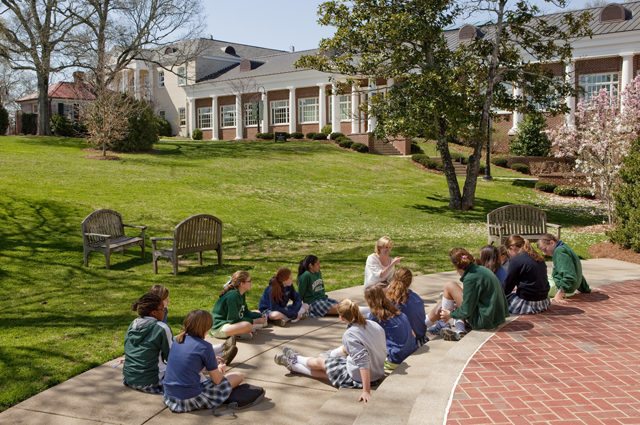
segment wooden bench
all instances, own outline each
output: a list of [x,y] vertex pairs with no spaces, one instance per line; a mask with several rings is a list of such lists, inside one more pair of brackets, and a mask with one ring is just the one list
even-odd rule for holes
[[519,235],[528,240],[537,241],[544,233],[556,233],[559,240],[561,226],[553,223],[548,223],[546,219],[546,213],[538,208],[526,205],[507,205],[492,211],[487,216],[488,244],[496,243],[500,246],[511,235]]
[[[89,254],[93,251],[98,251],[104,254],[106,262],[106,268],[109,269],[111,252],[116,251],[123,252],[125,248],[137,245],[141,247],[141,255],[144,259],[145,247],[145,234],[146,226],[131,225],[123,223],[121,215],[117,212],[109,209],[101,209],[93,212],[86,217],[82,222],[83,251],[84,261],[84,266],[88,266]],[[124,227],[130,227],[140,229],[140,236],[134,237],[127,236],[124,231]]]
[[[200,266],[202,263],[202,253],[205,251],[217,251],[218,265],[222,265],[222,222],[217,218],[211,215],[203,214],[199,214],[190,217],[184,220],[175,227],[173,237],[152,237],[151,240],[153,248],[153,272],[157,274],[157,262],[159,258],[167,258],[173,264],[173,274],[176,275],[178,270],[178,258],[182,255],[194,253],[198,253]],[[163,249],[158,247],[158,241],[172,241],[172,247]]]

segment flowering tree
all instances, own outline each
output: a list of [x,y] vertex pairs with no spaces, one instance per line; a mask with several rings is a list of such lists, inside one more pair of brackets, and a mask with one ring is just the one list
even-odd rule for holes
[[613,192],[617,183],[622,162],[629,150],[631,143],[640,136],[640,77],[637,77],[626,89],[622,95],[623,112],[621,112],[616,99],[612,99],[606,90],[602,90],[588,102],[580,102],[577,106],[575,126],[564,126],[557,130],[549,132],[554,146],[555,155],[575,157],[575,171],[585,174],[587,180],[606,205],[609,224],[613,222],[614,201]]

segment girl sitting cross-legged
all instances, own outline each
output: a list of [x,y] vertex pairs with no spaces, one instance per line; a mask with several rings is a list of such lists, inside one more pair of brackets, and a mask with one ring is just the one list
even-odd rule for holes
[[287,367],[290,371],[317,378],[328,379],[332,385],[338,388],[363,388],[359,401],[368,402],[371,395],[370,390],[372,384],[384,377],[384,363],[386,355],[385,332],[377,323],[365,319],[361,314],[357,305],[350,300],[346,299],[339,303],[337,310],[341,321],[348,324],[347,329],[342,338],[342,346],[331,351],[331,355],[326,359],[321,357],[313,358],[302,356],[289,347],[284,347],[282,353],[276,355],[274,359],[277,364]]
[[407,316],[398,309],[395,306],[386,296],[382,285],[375,285],[367,287],[365,291],[365,299],[370,309],[368,319],[376,322],[384,329],[386,338],[387,356],[388,361],[385,365],[388,369],[393,369],[417,349],[418,345]]
[[404,267],[397,269],[390,284],[387,288],[386,297],[398,307],[402,313],[406,315],[413,331],[417,342],[419,346],[424,344],[429,340],[426,336],[426,326],[425,322],[426,318],[424,303],[420,296],[410,289],[412,281],[412,272],[408,269]]
[[253,332],[257,329],[266,326],[266,319],[260,313],[251,311],[246,304],[246,293],[251,289],[252,281],[248,272],[244,271],[237,271],[232,275],[231,279],[224,287],[212,310],[212,315],[214,320],[214,324],[210,334],[215,338],[225,339],[231,336],[237,335],[241,338],[249,339],[253,337]]
[[[182,331],[176,336],[167,366],[164,389],[164,402],[172,412],[181,413],[201,409],[212,409],[223,403],[229,396],[233,388],[237,387],[245,378],[241,373],[226,373],[226,366],[220,357],[217,360],[212,345],[204,339],[213,322],[209,312],[202,310],[194,310],[189,313],[185,319]],[[201,372],[204,368],[207,372],[207,377],[202,380]]]
[[291,270],[287,268],[279,268],[275,276],[270,279],[269,285],[265,289],[259,303],[259,309],[261,313],[265,314],[270,322],[278,326],[286,326],[290,320],[299,320],[306,316],[309,308],[308,304],[303,303],[299,293],[294,289]]
[[507,270],[502,264],[500,250],[496,247],[492,245],[487,245],[482,248],[480,252],[480,257],[477,261],[477,265],[478,264],[485,267],[492,271],[500,281],[502,287],[504,288],[505,284],[505,280],[507,275]]
[[298,271],[298,284],[299,292],[303,302],[309,304],[309,314],[313,317],[323,317],[326,315],[334,315],[338,314],[337,308],[338,302],[328,297],[325,293],[324,284],[320,270],[320,262],[317,256],[311,255],[307,255],[300,263]]

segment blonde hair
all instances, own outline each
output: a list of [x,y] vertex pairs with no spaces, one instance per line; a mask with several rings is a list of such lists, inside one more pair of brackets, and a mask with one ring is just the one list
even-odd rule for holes
[[505,246],[508,248],[512,246],[515,246],[523,251],[529,255],[534,261],[538,262],[545,261],[541,254],[536,251],[531,245],[529,241],[525,239],[518,235],[511,235],[506,239]]
[[373,315],[380,320],[383,321],[387,320],[400,314],[398,309],[386,296],[382,286],[380,285],[375,285],[368,287],[365,291],[365,299]]
[[376,243],[374,252],[377,254],[381,253],[380,252],[380,248],[385,247],[387,247],[391,249],[393,247],[393,243],[391,239],[387,236],[382,236],[384,237],[379,238],[377,242]]
[[558,242],[558,238],[554,235],[549,233],[544,233],[538,241],[551,242],[557,243]]
[[225,284],[221,293],[219,294],[221,298],[224,294],[233,289],[238,289],[240,284],[250,279],[250,274],[246,271],[239,270],[234,273],[231,277],[230,281]]
[[407,302],[409,294],[409,288],[412,282],[412,272],[407,268],[401,267],[396,270],[392,280],[387,289],[386,295],[389,300],[397,304],[403,304]]
[[344,299],[339,303],[337,308],[339,316],[341,317],[349,323],[356,323],[362,326],[366,326],[366,320],[360,312],[358,305],[349,299]]
[[452,248],[449,253],[450,259],[453,265],[458,269],[462,270],[466,270],[471,264],[475,263],[475,259],[466,249],[462,248]]
[[186,317],[183,323],[183,326],[180,333],[175,338],[176,343],[183,343],[187,334],[195,337],[204,338],[206,334],[213,324],[213,320],[211,314],[204,310],[192,310]]
[[166,300],[169,296],[169,290],[164,285],[156,284],[150,288],[149,292],[158,295],[163,301]]

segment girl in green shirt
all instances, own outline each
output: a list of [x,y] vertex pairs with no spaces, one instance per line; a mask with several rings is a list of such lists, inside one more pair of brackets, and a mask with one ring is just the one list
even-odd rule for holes
[[313,255],[308,255],[300,262],[298,272],[298,283],[300,295],[304,303],[309,304],[309,313],[311,317],[322,317],[326,315],[338,315],[338,302],[328,297],[325,293],[324,285],[320,268],[319,258]]

